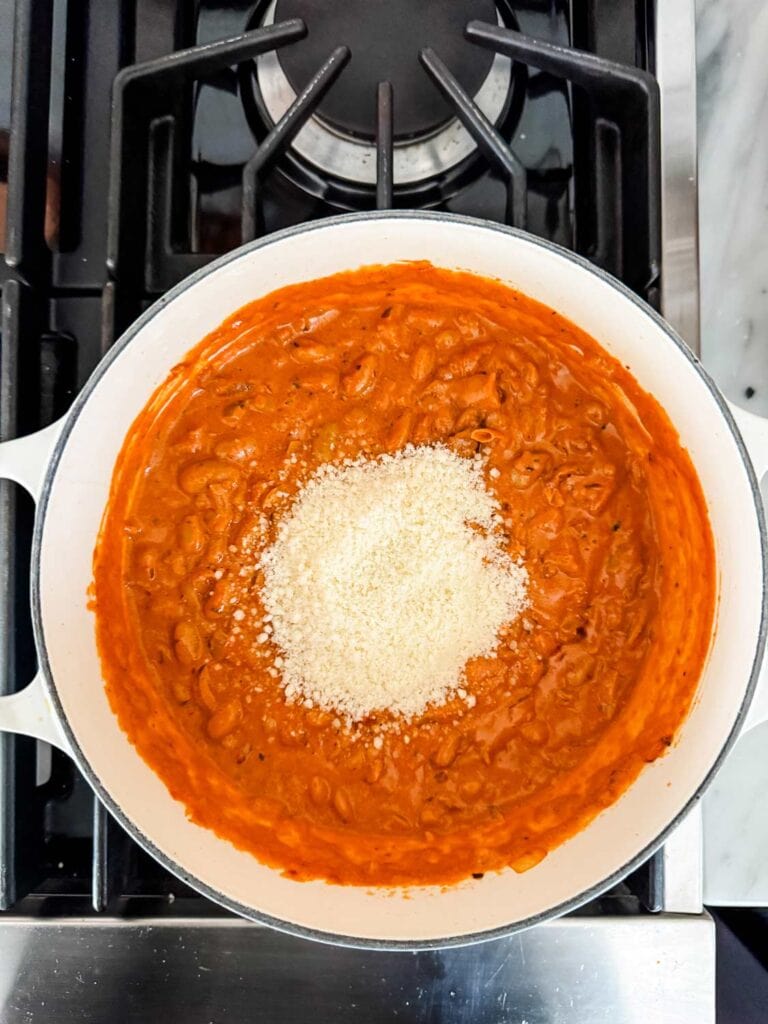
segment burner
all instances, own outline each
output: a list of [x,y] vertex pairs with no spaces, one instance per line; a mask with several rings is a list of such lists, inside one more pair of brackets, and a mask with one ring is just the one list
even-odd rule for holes
[[[376,185],[376,147],[373,141],[330,124],[327,104],[350,75],[354,81],[353,57],[320,103],[319,116],[311,116],[291,142],[292,152],[321,173],[366,189]],[[477,151],[476,143],[446,105],[448,121],[429,134],[409,139],[402,138],[402,129],[398,127],[398,90],[394,85],[394,125],[395,143],[393,157],[394,184],[400,190],[434,180],[458,168]],[[249,124],[256,137],[260,134],[259,119],[272,126],[286,113],[300,91],[335,46],[343,42],[341,37],[326,48],[312,65],[310,72],[293,87],[284,69],[289,51],[302,49],[309,43],[307,38],[282,51],[265,53],[256,59],[255,76],[248,74],[242,77],[242,95]],[[489,69],[473,95],[475,103],[492,123],[497,124],[509,115],[517,122],[525,95],[525,68],[501,54],[492,54],[489,68],[483,50],[479,47],[469,50],[484,57],[481,67]],[[412,98],[420,103],[425,97],[442,111],[444,101],[418,61],[418,46],[412,48],[415,92]],[[266,26],[287,15],[286,4],[297,0],[272,0],[264,10],[262,4],[256,8],[247,27]],[[375,123],[377,74],[370,77],[370,89],[366,101],[371,124]],[[382,80],[397,81],[396,75],[382,71]],[[456,41],[462,43],[464,24],[456,29]],[[493,20],[502,25],[502,19],[493,6]],[[452,46],[439,51],[450,55],[457,47]]]
[[300,17],[308,27],[307,40],[279,51],[278,59],[293,90],[298,93],[334,47],[345,45],[352,51],[349,65],[318,106],[317,114],[341,131],[370,141],[375,138],[377,84],[389,80],[393,89],[394,139],[408,139],[433,133],[454,116],[451,108],[427,77],[418,59],[421,48],[433,47],[469,94],[475,96],[488,75],[494,55],[464,39],[464,28],[471,19],[496,22],[496,8],[492,0],[378,0],[277,0],[275,22]]

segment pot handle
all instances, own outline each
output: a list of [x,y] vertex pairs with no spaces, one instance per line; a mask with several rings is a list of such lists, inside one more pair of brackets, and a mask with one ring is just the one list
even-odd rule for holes
[[72,752],[70,745],[64,734],[47,692],[42,672],[38,672],[31,682],[21,690],[13,694],[0,697],[0,731],[26,735],[52,744],[71,756]]
[[0,479],[8,479],[14,481],[24,487],[36,502],[38,501],[52,450],[62,431],[66,417],[63,417],[48,426],[32,434],[0,443]]
[[[38,672],[31,682],[18,692],[0,697],[0,731],[24,734],[52,744],[71,755],[71,749],[62,729],[47,692],[42,672]],[[0,478],[15,481],[26,489],[36,502],[39,498],[51,452],[62,430],[64,418],[31,435],[0,443]]]
[[[765,478],[768,471],[768,419],[754,414],[729,403],[730,408],[750,457],[759,483],[763,485],[762,490],[765,495]],[[742,729],[742,734],[768,720],[768,657],[764,651],[762,664],[756,689]],[[764,498],[764,516],[767,511]]]

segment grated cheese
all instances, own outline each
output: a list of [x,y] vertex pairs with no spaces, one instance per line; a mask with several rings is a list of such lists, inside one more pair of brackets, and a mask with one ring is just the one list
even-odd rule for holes
[[442,445],[408,446],[396,454],[323,466],[308,480],[278,527],[274,543],[261,554],[260,565],[264,574],[263,601],[273,628],[272,640],[280,652],[282,680],[287,699],[308,700],[353,722],[383,709],[410,719],[462,690],[469,707],[476,699],[466,692],[465,665],[469,658],[492,655],[502,630],[526,607],[527,570],[506,553],[497,519],[498,505],[485,486],[483,461],[462,458]]

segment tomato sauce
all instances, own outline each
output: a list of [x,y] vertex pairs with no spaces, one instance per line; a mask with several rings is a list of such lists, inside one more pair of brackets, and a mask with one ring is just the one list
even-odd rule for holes
[[[295,878],[368,885],[446,883],[507,866],[526,871],[620,796],[647,763],[665,753],[687,713],[709,648],[715,597],[714,549],[705,502],[692,465],[663,409],[592,338],[551,310],[493,281],[417,263],[373,267],[279,290],[245,307],[190,351],[136,419],[119,456],[94,560],[96,631],[109,699],[124,731],[194,820]],[[496,655],[467,663],[466,686],[476,703],[452,700],[372,742],[377,716],[348,733],[329,711],[285,701],[275,649],[266,660],[240,610],[261,610],[259,571],[242,560],[248,536],[270,537],[304,479],[322,463],[439,441],[468,457],[484,452],[487,485],[501,503],[508,552],[524,559],[529,575],[529,608],[505,633]]]

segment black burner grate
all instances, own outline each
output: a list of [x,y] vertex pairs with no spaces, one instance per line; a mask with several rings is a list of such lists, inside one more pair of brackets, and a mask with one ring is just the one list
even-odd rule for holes
[[[299,57],[313,30],[294,18],[264,27],[269,5],[205,0],[193,5],[130,0],[106,4],[93,0],[17,0],[13,57],[13,136],[8,158],[7,229],[1,270],[0,437],[28,434],[63,414],[104,351],[153,299],[194,270],[246,239],[347,209],[429,206],[515,224],[589,256],[656,304],[659,278],[659,132],[657,88],[652,76],[651,0],[591,0],[573,7],[564,0],[500,2],[498,24],[470,22],[459,51],[435,38],[421,47],[410,70],[463,125],[477,146],[456,165],[404,183],[396,177],[402,139],[414,126],[398,126],[403,79],[377,78],[370,100],[374,127],[372,177],[365,182],[320,169],[294,148],[301,128],[354,67],[354,38],[292,64],[297,96],[277,119],[270,118],[253,58],[285,46]],[[146,856],[108,815],[65,755],[29,740],[0,735],[0,907],[17,913],[168,912],[221,913]],[[36,670],[28,604],[28,567],[33,510],[30,500],[10,483],[0,484],[0,693],[15,692]],[[484,115],[470,95],[477,84],[455,60],[476,51],[480,68],[500,54],[508,56],[509,92],[494,119]],[[661,858],[654,858],[589,911],[621,913],[659,906]],[[9,106],[0,73],[0,204]],[[10,32],[12,6],[0,1],[0,38]]]

